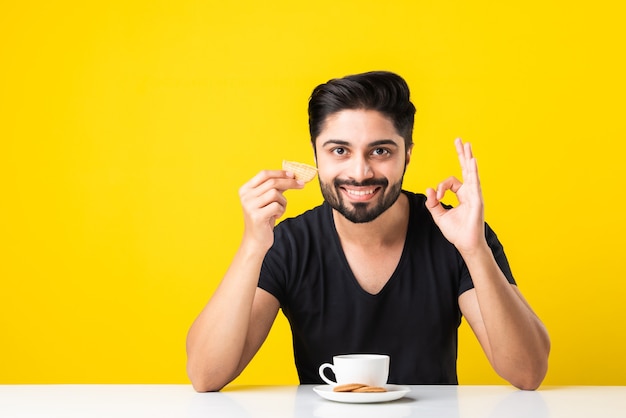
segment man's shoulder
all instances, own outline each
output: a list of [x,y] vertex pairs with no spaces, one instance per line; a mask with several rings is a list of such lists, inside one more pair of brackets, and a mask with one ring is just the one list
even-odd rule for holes
[[413,231],[420,231],[412,236],[418,236],[423,238],[432,237],[432,234],[440,235],[440,232],[433,219],[431,214],[426,206],[426,202],[427,198],[424,194],[411,192],[410,191],[402,190],[409,200],[410,214],[409,228]]
[[426,199],[426,195],[409,191],[403,189],[402,193],[408,198],[410,207],[411,216],[415,217],[416,216],[420,217],[424,215],[427,210],[425,205]]
[[403,189],[402,192],[403,193],[408,197],[409,201],[416,203],[421,204],[425,203],[426,199],[426,195],[419,193],[417,193]]
[[285,230],[312,229],[320,228],[329,223],[329,207],[325,202],[321,204],[293,217],[290,217],[283,220],[276,226],[277,230]]
[[274,229],[274,244],[271,251],[281,253],[288,252],[292,255],[297,253],[299,258],[305,255],[309,255],[313,248],[317,248],[318,243],[330,241],[334,228],[332,221],[332,215],[329,207],[325,204],[321,204],[296,216],[283,219]]

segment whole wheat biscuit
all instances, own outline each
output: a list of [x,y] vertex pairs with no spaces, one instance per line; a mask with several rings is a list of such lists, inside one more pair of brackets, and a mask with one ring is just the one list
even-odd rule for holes
[[342,384],[334,386],[333,389],[334,392],[351,392],[356,390],[360,388],[366,387],[368,385],[357,383],[349,383],[347,384]]
[[302,163],[291,161],[283,160],[282,166],[283,170],[288,171],[294,173],[296,179],[306,182],[312,181],[317,172],[316,168],[310,165]]
[[388,391],[383,387],[371,386],[364,386],[353,390],[352,392],[363,393],[375,393],[384,392]]

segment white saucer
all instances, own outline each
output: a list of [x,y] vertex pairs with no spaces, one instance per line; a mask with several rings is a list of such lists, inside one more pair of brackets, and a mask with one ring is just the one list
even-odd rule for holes
[[391,385],[387,385],[383,386],[388,390],[386,392],[366,393],[344,392],[334,392],[332,385],[321,385],[313,388],[314,391],[323,398],[333,401],[347,403],[372,403],[393,401],[404,397],[411,389],[405,386]]

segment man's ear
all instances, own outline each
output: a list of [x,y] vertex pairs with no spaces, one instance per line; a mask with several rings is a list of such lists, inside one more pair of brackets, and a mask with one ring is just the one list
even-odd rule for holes
[[414,145],[414,143],[411,143],[406,152],[405,168],[406,170],[406,167],[409,163],[411,158],[412,152]]

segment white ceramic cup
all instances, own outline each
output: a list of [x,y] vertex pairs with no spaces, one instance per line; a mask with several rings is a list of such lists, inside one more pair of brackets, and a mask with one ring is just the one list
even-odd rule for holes
[[[388,355],[374,354],[348,354],[346,355],[338,355],[333,357],[333,364],[327,363],[322,364],[319,369],[319,375],[323,381],[332,386],[340,384],[355,383],[365,384],[371,386],[382,386],[387,383],[390,359]],[[336,378],[336,382],[331,381],[324,373],[327,368],[332,370]]]

